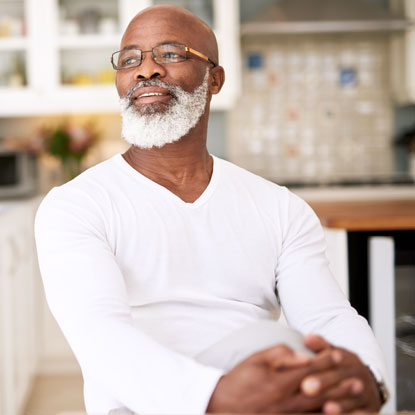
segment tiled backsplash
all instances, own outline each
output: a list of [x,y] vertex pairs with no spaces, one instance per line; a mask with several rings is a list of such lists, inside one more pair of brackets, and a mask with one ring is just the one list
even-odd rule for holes
[[393,110],[390,95],[388,68],[388,39],[386,35],[376,34],[346,34],[318,35],[291,35],[262,38],[245,38],[242,43],[244,59],[242,95],[237,105],[230,115],[229,132],[230,139],[229,152],[231,160],[261,175],[276,180],[316,180],[323,181],[360,176],[388,175],[393,172],[392,154]]

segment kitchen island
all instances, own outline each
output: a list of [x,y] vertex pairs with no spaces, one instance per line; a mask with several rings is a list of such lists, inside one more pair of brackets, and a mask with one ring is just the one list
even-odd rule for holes
[[350,231],[409,230],[415,230],[415,199],[398,199],[394,200],[369,200],[347,201],[319,202],[314,202],[310,203],[324,227],[343,229]]
[[327,254],[334,274],[355,308],[368,319],[385,354],[394,392],[386,408],[387,413],[396,411],[399,401],[413,406],[413,399],[409,395],[415,386],[413,360],[407,358],[395,345],[401,340],[395,338],[396,322],[404,316],[410,317],[415,314],[413,299],[415,295],[414,285],[415,249],[415,187],[392,187],[388,189],[377,188],[361,189],[339,189],[338,193],[325,189],[306,189],[299,192],[309,203],[316,213],[325,229],[327,242]]

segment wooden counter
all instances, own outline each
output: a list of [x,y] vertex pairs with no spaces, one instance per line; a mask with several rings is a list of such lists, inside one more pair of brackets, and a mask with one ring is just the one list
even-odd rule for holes
[[397,200],[338,201],[330,202],[308,202],[316,213],[324,227],[342,229],[349,231],[396,230],[415,230],[415,199],[401,199]]

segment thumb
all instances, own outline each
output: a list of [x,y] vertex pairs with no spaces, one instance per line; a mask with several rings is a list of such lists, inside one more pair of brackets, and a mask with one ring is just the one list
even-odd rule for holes
[[275,369],[278,369],[292,367],[297,367],[305,364],[310,361],[310,357],[306,353],[300,352],[294,352],[291,348],[283,344],[279,344],[256,353],[250,357],[256,360],[257,363],[262,363],[267,365]]
[[305,346],[311,350],[316,353],[323,351],[323,350],[331,347],[333,346],[329,343],[322,337],[318,335],[314,334],[309,334],[304,337],[304,342]]

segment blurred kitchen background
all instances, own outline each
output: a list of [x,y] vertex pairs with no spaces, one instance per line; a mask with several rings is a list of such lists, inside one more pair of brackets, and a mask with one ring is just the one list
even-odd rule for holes
[[[83,170],[128,148],[120,136],[121,119],[118,110],[118,99],[114,85],[115,74],[110,64],[111,53],[119,49],[121,35],[128,22],[139,10],[152,4],[172,3],[188,8],[214,28],[220,46],[220,61],[226,72],[226,83],[221,93],[213,98],[207,145],[211,152],[278,183],[286,185],[310,202],[318,214],[328,207],[383,205],[394,202],[385,223],[360,227],[353,225],[332,226],[324,214],[319,215],[327,234],[329,259],[336,277],[353,304],[375,327],[387,357],[394,385],[393,397],[386,411],[415,410],[415,117],[415,0],[0,0],[0,402],[0,415],[59,413],[65,411],[82,411],[82,381],[76,361],[49,312],[42,292],[33,239],[33,217],[42,196],[52,187],[63,183]],[[386,270],[392,262],[393,267],[384,289],[376,292],[373,270],[382,263]],[[382,242],[392,253],[391,262],[385,264]],[[366,215],[366,221],[377,220],[375,208]],[[393,215],[401,215],[395,225]]]

